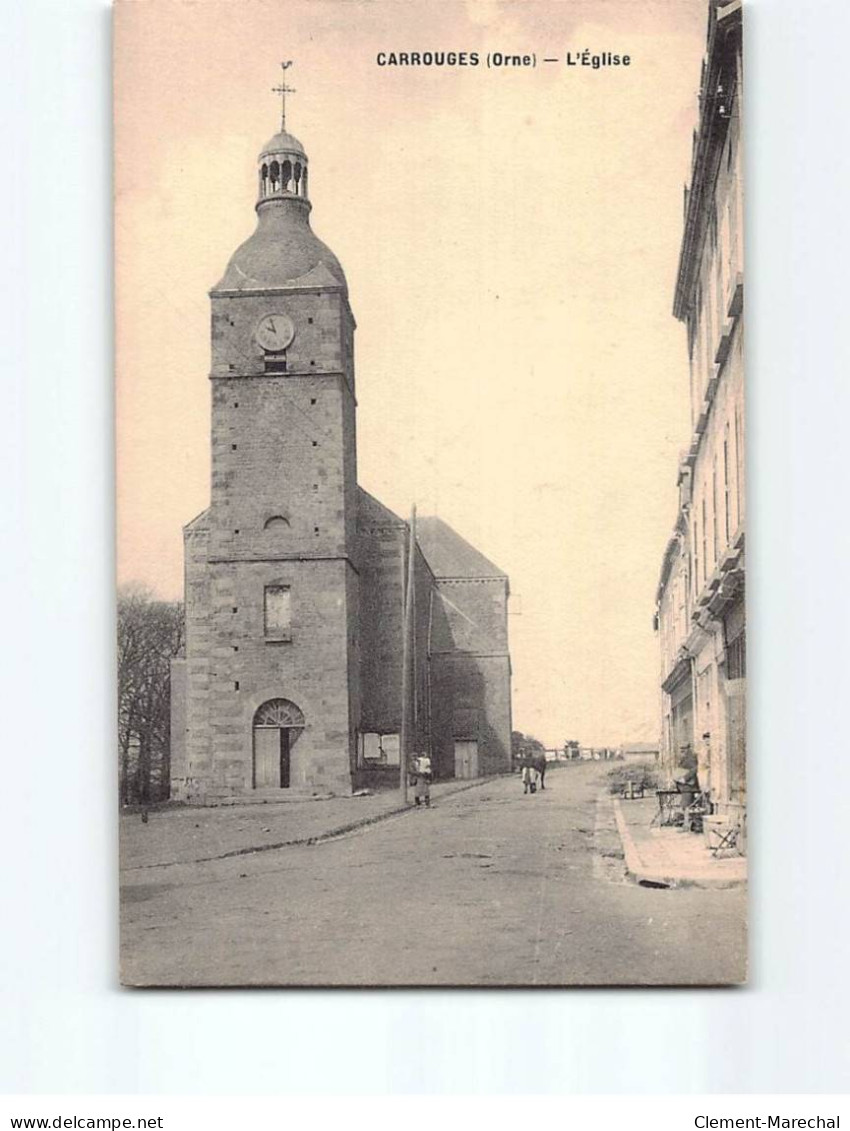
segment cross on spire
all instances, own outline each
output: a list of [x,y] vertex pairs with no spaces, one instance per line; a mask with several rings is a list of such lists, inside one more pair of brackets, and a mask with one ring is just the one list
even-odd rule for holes
[[286,121],[285,117],[286,111],[286,97],[287,93],[296,93],[295,89],[286,85],[286,72],[288,68],[292,66],[292,60],[280,63],[283,74],[282,80],[280,85],[272,88],[272,92],[281,95],[281,132],[286,132]]

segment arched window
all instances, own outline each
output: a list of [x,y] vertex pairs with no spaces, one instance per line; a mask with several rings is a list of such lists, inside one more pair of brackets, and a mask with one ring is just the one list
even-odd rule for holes
[[302,167],[299,161],[294,167],[294,192],[298,195],[300,192],[300,185],[302,174]]
[[289,519],[285,516],[281,515],[273,515],[266,520],[264,524],[264,529],[288,529],[290,525]]
[[255,714],[253,724],[255,728],[295,728],[304,729],[305,721],[303,713],[298,706],[291,701],[283,698],[276,698],[266,702],[259,707]]
[[285,160],[283,163],[281,173],[281,187],[283,191],[288,191],[290,182],[292,177],[292,166],[290,160]]
[[277,161],[275,160],[271,162],[270,170],[271,188],[272,192],[278,191],[280,176],[280,167]]
[[261,170],[261,195],[263,196],[267,195],[268,189],[268,180],[269,172],[267,164],[263,163]]

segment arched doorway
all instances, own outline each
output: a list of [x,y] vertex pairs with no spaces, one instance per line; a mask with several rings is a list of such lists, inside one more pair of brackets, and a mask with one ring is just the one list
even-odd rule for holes
[[259,707],[254,716],[253,725],[253,788],[286,788],[290,787],[291,767],[291,750],[305,725],[303,712],[289,700],[278,698],[267,701]]

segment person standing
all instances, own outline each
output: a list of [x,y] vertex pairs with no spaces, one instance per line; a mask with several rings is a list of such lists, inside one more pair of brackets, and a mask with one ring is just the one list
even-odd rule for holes
[[524,794],[536,792],[539,778],[539,774],[532,758],[526,758],[523,763],[522,774],[523,790]]
[[523,793],[526,794],[530,792],[531,782],[531,765],[528,759],[523,759],[521,770],[521,778],[523,785]]
[[414,757],[414,798],[416,806],[424,805],[429,808],[431,803],[430,792],[430,786],[432,775],[431,760],[427,753]]

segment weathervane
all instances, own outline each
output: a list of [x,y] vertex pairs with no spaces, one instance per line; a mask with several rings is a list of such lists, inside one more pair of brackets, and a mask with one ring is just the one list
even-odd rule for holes
[[285,74],[287,69],[292,66],[292,60],[280,63],[283,73],[281,85],[271,89],[273,93],[280,94],[281,98],[281,132],[286,132],[286,122],[285,118],[286,110],[286,93],[296,93],[295,88],[290,88],[286,83]]

